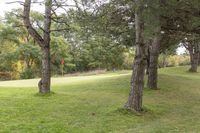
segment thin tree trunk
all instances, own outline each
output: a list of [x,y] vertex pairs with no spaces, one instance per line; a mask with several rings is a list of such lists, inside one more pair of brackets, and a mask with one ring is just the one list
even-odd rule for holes
[[163,60],[162,65],[163,68],[167,67],[166,60],[167,60],[167,56],[166,53],[163,53],[163,55],[162,62]]
[[199,56],[198,58],[199,55],[195,54],[190,54],[191,66],[189,70],[191,72],[197,72],[198,66],[198,60]]
[[191,72],[197,72],[199,59],[199,52],[200,54],[199,49],[199,45],[197,44],[188,44],[188,48],[190,55],[191,68],[188,70]]
[[147,57],[145,58],[147,58],[146,71],[146,75],[150,74],[149,73],[150,61],[150,49],[151,43],[147,44],[149,45],[147,49]]
[[[147,84],[148,88],[152,89],[156,89],[158,88],[157,86],[158,70],[158,60],[159,56],[160,42],[160,35],[156,35],[158,36],[155,36],[153,41],[152,46],[150,49],[150,62],[149,69],[148,80]],[[160,33],[161,32],[157,33],[160,34]]]
[[200,65],[200,51],[199,54],[198,65]]
[[131,79],[131,87],[129,97],[127,102],[125,106],[126,109],[129,109],[138,112],[142,111],[142,100],[144,85],[144,77],[145,71],[146,59],[145,50],[146,50],[144,42],[144,23],[142,17],[143,9],[143,5],[141,0],[135,0],[136,5],[135,16],[135,20],[136,38],[136,52],[135,59],[133,65],[133,71]]

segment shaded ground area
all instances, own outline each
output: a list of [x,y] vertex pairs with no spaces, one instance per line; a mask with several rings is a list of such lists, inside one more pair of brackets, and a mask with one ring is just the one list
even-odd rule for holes
[[55,93],[48,96],[40,96],[36,94],[38,90],[34,87],[37,83],[37,79],[31,80],[0,82],[0,132],[13,132],[21,133],[25,132],[56,133],[106,133],[110,132],[115,133],[131,133],[135,132],[148,133],[173,133],[177,132],[196,133],[200,132],[200,73],[192,74],[187,72],[188,67],[178,67],[176,68],[169,68],[161,69],[159,73],[159,82],[160,90],[152,91],[145,88],[144,95],[144,107],[146,111],[141,115],[131,113],[121,109],[126,101],[129,93],[129,88],[130,72],[122,72],[112,73],[90,76],[55,78],[53,80],[53,92]]

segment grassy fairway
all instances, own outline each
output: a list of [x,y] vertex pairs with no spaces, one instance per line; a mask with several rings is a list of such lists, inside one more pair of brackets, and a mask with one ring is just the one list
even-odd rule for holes
[[130,73],[111,73],[92,76],[71,77],[61,78],[55,78],[52,80],[53,84],[53,92],[56,93],[46,96],[42,96],[36,95],[38,89],[34,86],[37,85],[37,79],[31,80],[4,82],[0,82],[0,132],[11,133],[67,133],[65,132],[74,133],[141,133],[200,133],[200,73],[192,74],[185,71],[189,68],[183,67],[178,67],[176,68],[168,68],[160,70],[159,81],[160,90],[152,91],[145,88],[144,95],[144,107],[146,111],[141,115],[131,113],[121,109],[123,105],[126,101],[128,96],[129,88]]

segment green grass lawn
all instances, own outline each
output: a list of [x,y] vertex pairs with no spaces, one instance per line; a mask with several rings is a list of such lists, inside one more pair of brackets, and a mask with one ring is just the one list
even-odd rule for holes
[[52,88],[54,94],[43,96],[37,95],[37,83],[38,79],[16,81],[0,82],[0,132],[11,133],[67,133],[65,132],[74,133],[177,133],[200,133],[200,73],[187,73],[187,67],[178,67],[176,68],[170,68],[160,69],[159,74],[159,84],[160,90],[154,90],[145,89],[144,94],[144,107],[146,111],[140,115],[128,112],[121,109],[127,100],[129,89],[130,72],[120,72],[103,74],[91,76],[67,77],[51,79],[53,83]]

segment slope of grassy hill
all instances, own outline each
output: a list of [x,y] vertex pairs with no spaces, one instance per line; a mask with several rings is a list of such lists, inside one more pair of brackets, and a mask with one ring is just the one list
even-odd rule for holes
[[70,133],[152,133],[198,133],[200,129],[200,73],[187,73],[187,67],[178,67],[176,68],[170,68],[160,69],[159,74],[159,84],[160,90],[155,90],[155,91],[145,88],[144,95],[144,106],[145,112],[138,114],[131,113],[122,109],[122,108],[128,97],[129,89],[130,72],[124,72],[110,73],[91,76],[80,76],[74,77],[54,78],[52,80],[53,84],[52,89],[54,93],[45,96],[37,95],[37,83],[38,79],[29,80],[13,81],[0,82],[0,132],[17,133]]

